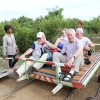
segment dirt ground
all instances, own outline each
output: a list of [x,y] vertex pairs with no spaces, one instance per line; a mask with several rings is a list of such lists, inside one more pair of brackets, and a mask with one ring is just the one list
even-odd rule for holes
[[[34,80],[30,83],[16,92],[9,96],[9,95],[7,96],[5,95],[12,91],[18,87],[22,85],[28,81],[30,80],[26,80],[19,82],[17,82],[13,80],[6,76],[6,77],[0,79],[0,100],[68,100],[66,99],[68,95],[69,95],[72,90],[72,88],[67,87],[63,87],[61,90],[54,95],[53,95],[51,91],[52,91],[52,89],[57,85],[49,83],[37,80]],[[86,88],[82,89],[77,89],[75,93],[73,95],[70,100],[86,100],[87,97],[91,97],[96,95],[95,94],[100,83],[97,82],[98,75],[100,75],[100,69],[99,69],[89,83]],[[0,64],[4,66],[4,63],[6,67],[6,64],[4,62],[0,62]],[[17,63],[19,64],[23,63],[21,62]],[[100,100],[100,96],[99,94],[99,99],[97,100]]]
[[[8,77],[3,77],[5,78],[0,79],[0,100],[66,100],[66,98],[69,94],[72,89],[73,88],[64,87],[58,92],[57,92],[54,96],[51,91],[52,91],[52,89],[57,85],[53,84],[44,82],[38,80],[34,80],[29,84],[16,92],[10,96],[7,96],[5,97],[6,94],[13,90],[17,87],[21,86],[24,83],[28,81],[28,80],[23,81],[19,82],[17,82],[13,80]],[[95,96],[95,92],[96,93],[98,86],[99,88],[99,83],[97,82],[97,78],[100,72],[99,70],[91,80],[86,88],[82,89],[77,89],[76,92],[75,92],[70,100],[86,100],[87,97]],[[99,94],[99,99],[97,100],[100,100],[100,96]]]

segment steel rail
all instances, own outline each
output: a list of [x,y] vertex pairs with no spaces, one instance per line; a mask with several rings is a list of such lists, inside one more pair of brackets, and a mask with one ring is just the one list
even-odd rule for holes
[[2,100],[4,100],[9,97],[14,93],[21,89],[33,81],[35,79],[32,79],[22,85],[18,87],[10,92],[6,94],[1,97],[0,96],[0,100],[4,99]]
[[71,100],[71,98],[73,95],[77,90],[77,88],[74,88],[71,92],[67,97],[65,100]]

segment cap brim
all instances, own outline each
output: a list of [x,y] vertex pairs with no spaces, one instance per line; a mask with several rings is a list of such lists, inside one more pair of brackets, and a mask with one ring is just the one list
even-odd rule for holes
[[37,38],[41,38],[41,36],[37,36]]

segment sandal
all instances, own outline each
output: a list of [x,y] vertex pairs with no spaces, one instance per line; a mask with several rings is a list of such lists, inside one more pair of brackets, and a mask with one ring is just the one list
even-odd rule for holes
[[[64,81],[69,82],[71,82],[73,78],[74,75],[70,73],[67,74],[71,76],[72,77],[66,77],[65,76]],[[68,78],[68,80],[65,79]]]

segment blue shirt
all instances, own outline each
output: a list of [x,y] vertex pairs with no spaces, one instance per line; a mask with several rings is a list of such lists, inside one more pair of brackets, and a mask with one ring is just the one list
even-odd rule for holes
[[31,46],[31,47],[34,51],[35,47],[35,43],[34,42]]
[[63,48],[64,44],[59,42],[57,47],[61,49]]

